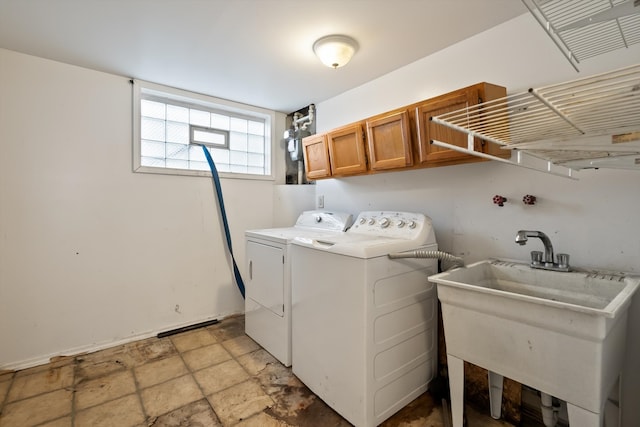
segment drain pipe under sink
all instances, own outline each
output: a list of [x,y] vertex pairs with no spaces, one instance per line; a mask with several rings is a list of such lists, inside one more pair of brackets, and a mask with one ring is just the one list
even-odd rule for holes
[[558,419],[558,415],[559,407],[553,405],[553,397],[546,393],[540,391],[541,397],[541,411],[542,415],[543,423],[546,427],[553,427],[557,425]]

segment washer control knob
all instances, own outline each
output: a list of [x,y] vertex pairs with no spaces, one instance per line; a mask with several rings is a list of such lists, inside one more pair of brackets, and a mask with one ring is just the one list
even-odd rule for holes
[[397,224],[398,229],[399,228],[403,228],[406,224],[404,220],[399,220]]
[[390,225],[390,221],[388,218],[384,217],[379,220],[379,224],[381,227],[382,228],[386,228]]
[[320,215],[316,215],[315,217],[315,221],[318,223],[320,223],[322,221],[322,217]]
[[369,226],[370,225],[374,225],[376,221],[375,220],[374,218],[370,218],[368,221]]
[[361,224],[365,224],[366,222],[366,218],[361,218],[359,222]]
[[410,229],[414,229],[417,225],[415,221],[411,220],[413,221],[409,221],[408,226]]

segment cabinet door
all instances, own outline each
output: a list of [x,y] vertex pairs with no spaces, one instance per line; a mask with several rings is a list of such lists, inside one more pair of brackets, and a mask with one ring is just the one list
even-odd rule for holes
[[[468,89],[460,91],[454,92],[444,97],[431,100],[419,105],[415,109],[418,139],[418,155],[420,163],[475,159],[470,155],[431,144],[432,139],[466,148],[467,144],[467,134],[439,124],[433,123],[431,117],[468,107],[478,103],[478,89]],[[474,144],[475,150],[481,151],[482,147],[480,142],[476,140]]]
[[329,153],[331,168],[331,174],[335,176],[356,174],[366,172],[367,168],[366,153],[365,155],[363,129],[362,124],[358,123],[337,129],[327,133],[327,142],[329,149]]
[[366,121],[367,133],[367,141],[371,165],[370,166],[372,170],[381,170],[405,167],[413,165],[408,111],[404,111],[396,112],[379,117],[375,117]]
[[330,168],[329,153],[325,134],[319,134],[307,137],[302,140],[305,169],[306,175],[308,179],[317,179],[331,176],[331,170]]
[[246,284],[246,297],[250,298],[265,308],[279,316],[284,316],[284,252],[282,248],[259,243],[257,242],[247,241],[247,257],[248,263],[249,279]]

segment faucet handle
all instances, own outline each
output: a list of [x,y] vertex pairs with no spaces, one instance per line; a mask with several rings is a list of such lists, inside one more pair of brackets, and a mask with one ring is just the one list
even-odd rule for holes
[[563,253],[558,253],[557,255],[558,267],[561,268],[568,268],[569,266],[569,254]]
[[534,265],[540,265],[542,262],[543,251],[531,251],[531,264]]

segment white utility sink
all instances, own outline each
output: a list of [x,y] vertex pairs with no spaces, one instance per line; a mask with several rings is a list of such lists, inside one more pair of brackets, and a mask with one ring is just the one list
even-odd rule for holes
[[563,272],[533,269],[526,263],[507,260],[487,260],[431,276],[429,280],[438,284],[438,297],[441,301],[449,369],[454,427],[462,427],[463,361],[467,361],[489,370],[492,401],[492,414],[499,414],[502,376],[506,376],[567,402],[570,424],[578,426],[601,426],[604,404],[621,373],[626,337],[627,311],[632,296],[640,283],[640,279],[624,273],[582,270]]

